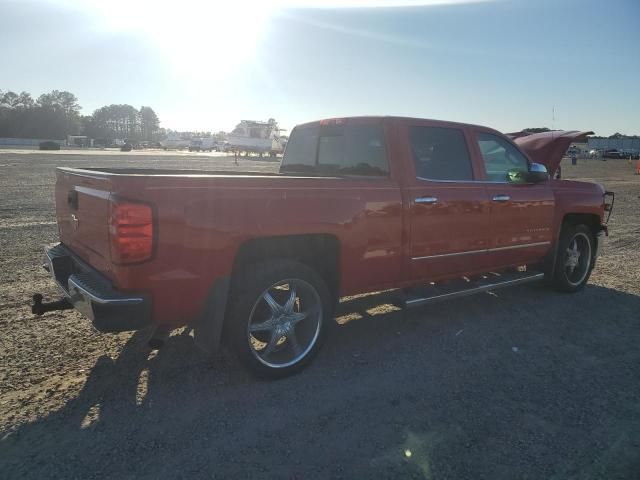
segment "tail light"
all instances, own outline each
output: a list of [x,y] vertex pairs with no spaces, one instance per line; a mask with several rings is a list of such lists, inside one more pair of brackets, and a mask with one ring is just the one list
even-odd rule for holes
[[112,263],[121,264],[128,264],[141,262],[151,258],[153,251],[153,212],[151,207],[145,204],[113,200],[110,203],[109,227],[111,254]]

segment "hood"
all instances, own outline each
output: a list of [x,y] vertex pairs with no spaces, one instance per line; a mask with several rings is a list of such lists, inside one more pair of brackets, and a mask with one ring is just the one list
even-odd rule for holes
[[526,153],[533,162],[545,165],[550,174],[553,174],[557,169],[563,157],[572,142],[585,142],[587,136],[594,133],[590,131],[566,131],[558,130],[527,135],[525,132],[521,132],[508,134],[514,141],[522,151]]

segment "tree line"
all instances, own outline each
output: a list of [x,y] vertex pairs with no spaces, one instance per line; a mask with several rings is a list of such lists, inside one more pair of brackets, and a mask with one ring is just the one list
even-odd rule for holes
[[139,110],[129,104],[112,104],[98,109],[90,116],[82,117],[83,133],[91,138],[103,140],[107,143],[115,139],[157,141],[164,138],[165,131],[159,127],[160,121],[152,107],[142,106]]
[[116,139],[120,139],[156,141],[164,137],[165,132],[160,127],[160,120],[151,107],[143,106],[139,109],[127,104],[104,106],[94,111],[92,115],[83,116],[76,96],[70,92],[54,90],[35,99],[27,92],[18,93],[0,90],[0,137],[18,138],[65,139],[67,135],[85,135],[96,140],[100,143],[109,143]]

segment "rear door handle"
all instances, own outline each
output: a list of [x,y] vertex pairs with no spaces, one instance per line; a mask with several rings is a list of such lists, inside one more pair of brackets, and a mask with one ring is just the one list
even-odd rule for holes
[[420,204],[433,204],[437,203],[438,199],[436,197],[428,196],[426,197],[419,197],[415,199],[415,203]]
[[492,199],[493,201],[498,202],[506,202],[510,200],[510,195],[500,194],[499,195],[495,195]]

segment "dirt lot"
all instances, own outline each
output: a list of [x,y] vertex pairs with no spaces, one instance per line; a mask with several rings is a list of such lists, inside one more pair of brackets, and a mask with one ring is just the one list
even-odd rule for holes
[[[209,361],[196,353],[190,336],[178,331],[161,351],[150,353],[144,345],[144,334],[100,335],[76,312],[54,313],[34,319],[27,305],[32,292],[56,293],[40,264],[42,245],[57,240],[52,196],[55,165],[132,166],[234,168],[232,159],[203,154],[36,152],[0,150],[0,478],[92,478],[97,477],[206,478],[366,478],[485,479],[510,478],[640,479],[640,178],[625,161],[581,161],[577,167],[562,166],[566,177],[596,180],[617,193],[610,237],[588,288],[577,295],[562,295],[537,286],[526,286],[404,312],[384,306],[388,299],[379,294],[342,302],[340,315],[352,320],[340,327],[313,364],[305,373],[276,383],[253,380],[228,353]],[[241,168],[272,170],[278,163],[242,160]]]

